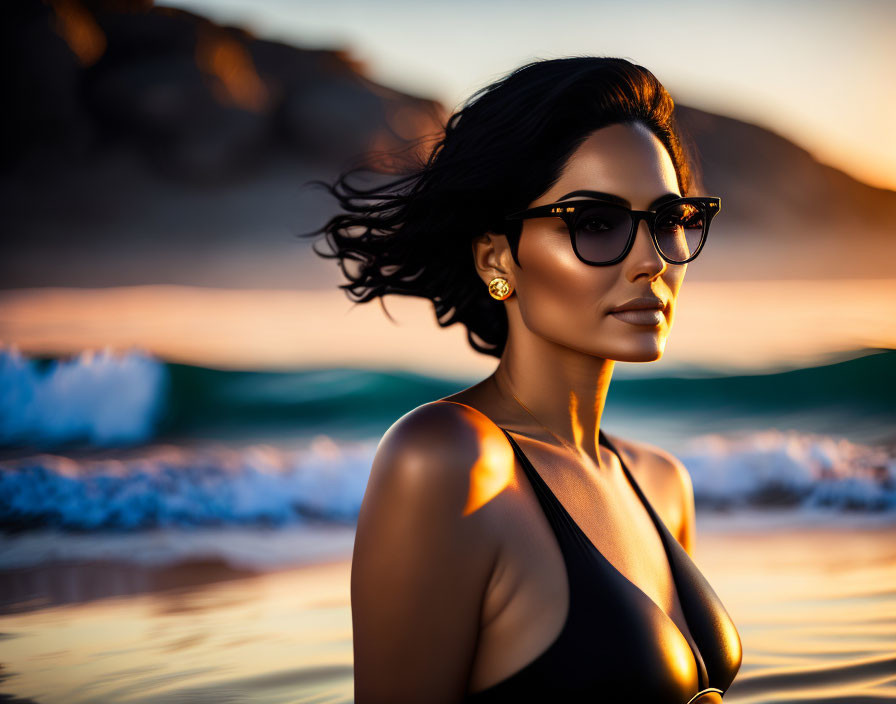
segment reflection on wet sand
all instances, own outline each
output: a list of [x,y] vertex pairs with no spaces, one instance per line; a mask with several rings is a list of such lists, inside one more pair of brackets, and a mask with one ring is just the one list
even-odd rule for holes
[[[41,585],[55,584],[54,606],[20,604],[2,617],[0,655],[7,672],[3,691],[42,703],[214,701],[218,702],[351,701],[353,688],[350,598],[350,557],[345,554],[332,562],[257,574],[240,573],[220,564],[196,562],[157,570],[95,564],[44,570]],[[896,701],[896,552],[891,521],[795,522],[781,511],[744,517],[698,513],[698,535],[695,560],[725,604],[742,636],[745,661],[724,701],[737,704],[798,701]],[[109,597],[109,583],[128,586]]]

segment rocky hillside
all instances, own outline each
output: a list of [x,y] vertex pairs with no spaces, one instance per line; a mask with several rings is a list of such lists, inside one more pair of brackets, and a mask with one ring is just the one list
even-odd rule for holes
[[[896,192],[867,185],[837,169],[816,161],[809,152],[771,131],[749,123],[687,107],[679,107],[680,119],[695,145],[706,192],[722,196],[723,206],[706,260],[714,278],[724,278],[727,269],[733,278],[894,277],[892,262],[896,256]],[[688,271],[699,275],[697,265]],[[738,261],[736,270],[729,263]]]
[[[318,192],[303,186],[308,179],[332,176],[358,154],[402,148],[420,136],[436,133],[446,114],[433,100],[406,95],[371,81],[345,50],[305,49],[261,39],[240,28],[223,26],[187,11],[155,7],[144,0],[6,0],[2,10],[3,80],[10,123],[3,136],[4,158],[0,181],[0,287],[9,288],[55,285],[100,286],[140,283],[180,283],[215,286],[284,288],[330,286],[339,279],[335,263],[320,260],[293,234],[320,224],[333,205]],[[705,192],[722,195],[723,207],[704,255],[688,270],[691,278],[741,278],[890,276],[896,250],[896,193],[867,186],[813,159],[808,152],[769,131],[744,122],[681,106],[681,118],[701,160]]]
[[394,148],[424,132],[434,131],[442,118],[441,107],[432,101],[401,94],[366,79],[361,68],[343,51],[302,49],[256,38],[240,28],[222,26],[190,12],[137,1],[11,0],[4,4],[4,45],[12,60],[6,63],[7,94],[16,96],[11,109],[15,128],[6,132],[7,148],[15,158],[26,159],[42,149],[45,157],[85,157],[115,147],[134,146],[153,167],[174,178],[209,183],[242,176],[273,154],[287,154],[306,161],[339,161],[371,148]]

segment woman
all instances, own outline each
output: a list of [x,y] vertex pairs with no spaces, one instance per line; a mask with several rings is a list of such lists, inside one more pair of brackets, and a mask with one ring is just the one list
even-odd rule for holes
[[687,265],[700,252],[720,199],[690,196],[691,176],[673,116],[673,100],[649,70],[621,59],[580,57],[530,63],[480,91],[448,121],[443,139],[420,168],[383,186],[361,189],[342,177],[330,188],[344,210],[322,229],[350,282],[342,286],[361,302],[391,293],[432,299],[440,325],[463,323],[475,350],[500,358],[495,373],[472,387],[417,408],[395,421],[378,446],[358,522],[351,581],[356,702],[360,704],[411,702],[633,702],[706,704],[719,701],[741,664],[741,641],[728,614],[689,556],[694,542],[693,495],[688,472],[676,458],[659,448],[604,434],[600,422],[615,362],[651,362],[662,356]]

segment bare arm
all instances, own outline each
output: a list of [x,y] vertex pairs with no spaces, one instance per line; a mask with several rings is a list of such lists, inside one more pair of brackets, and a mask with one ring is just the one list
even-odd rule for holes
[[420,702],[459,702],[464,696],[476,646],[482,601],[496,555],[482,511],[464,514],[470,492],[471,473],[478,454],[476,437],[462,422],[460,413],[448,403],[422,406],[397,421],[380,441],[360,512],[352,562],[351,589],[354,653],[355,699],[357,704]]

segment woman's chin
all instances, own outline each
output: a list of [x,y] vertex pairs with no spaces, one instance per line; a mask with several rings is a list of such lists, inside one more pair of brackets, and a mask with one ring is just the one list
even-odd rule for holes
[[627,339],[616,339],[612,341],[616,344],[606,345],[606,338],[600,341],[604,344],[574,345],[570,346],[584,353],[597,357],[618,362],[641,363],[659,361],[663,355],[667,338],[665,331],[657,330],[653,336],[643,335]]
[[640,347],[623,350],[619,350],[618,354],[610,357],[619,362],[640,363],[653,362],[660,360],[663,355],[665,340],[658,340],[656,345],[647,345]]

